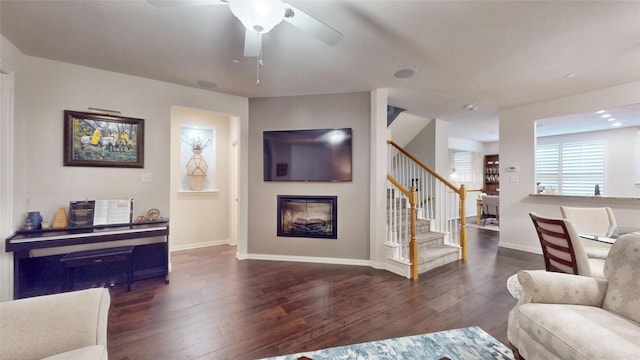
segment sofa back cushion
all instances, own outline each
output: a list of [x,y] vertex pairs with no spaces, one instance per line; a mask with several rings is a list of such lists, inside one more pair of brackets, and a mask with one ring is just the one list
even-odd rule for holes
[[640,322],[640,233],[631,233],[623,236],[617,239],[613,246],[605,263],[604,272],[608,282],[608,287],[603,304],[603,308],[630,319],[636,322]]
[[[110,302],[109,290],[104,288],[89,289],[34,297],[4,302],[0,302],[0,359],[15,359],[26,360],[39,359],[89,346],[99,345],[107,349],[107,325]],[[68,359],[88,359],[79,355]]]

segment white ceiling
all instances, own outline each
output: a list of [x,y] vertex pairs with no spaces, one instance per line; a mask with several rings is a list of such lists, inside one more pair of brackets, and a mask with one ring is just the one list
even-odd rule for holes
[[608,130],[613,130],[623,127],[637,127],[640,132],[640,103],[626,106],[609,109],[601,109],[595,112],[583,113],[545,119],[541,119],[536,122],[536,133],[538,137],[595,131]]
[[[408,114],[429,119],[438,118],[449,122],[450,136],[480,141],[496,141],[498,136],[497,113],[501,109],[640,80],[640,1],[401,1],[325,0],[288,2],[341,32],[344,38],[335,46],[329,46],[285,21],[263,37],[264,64],[260,72],[261,86],[256,87],[256,58],[243,58],[244,29],[225,4],[204,1],[205,5],[157,8],[144,1],[12,1],[0,0],[0,33],[27,55],[45,58],[196,87],[201,80],[218,84],[213,90],[248,97],[265,97],[367,91],[377,88],[389,88],[389,104],[406,109]],[[416,69],[417,75],[408,79],[397,79],[392,74],[403,68]],[[464,108],[468,103],[477,106],[473,112]]]

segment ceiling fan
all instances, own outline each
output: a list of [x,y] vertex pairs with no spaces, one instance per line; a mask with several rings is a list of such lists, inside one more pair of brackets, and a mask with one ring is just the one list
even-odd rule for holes
[[262,35],[268,32],[284,20],[304,31],[309,33],[330,46],[337,44],[343,38],[341,33],[308,14],[288,3],[285,3],[281,0],[147,0],[152,6],[161,8],[190,5],[228,4],[232,13],[242,22],[246,29],[245,34],[244,57],[261,57]]

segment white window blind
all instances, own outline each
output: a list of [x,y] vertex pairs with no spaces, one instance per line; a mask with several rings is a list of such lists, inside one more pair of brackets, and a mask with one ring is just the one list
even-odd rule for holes
[[472,167],[472,153],[468,151],[453,151],[451,160],[452,168],[451,180],[457,183],[468,183],[472,182],[473,178]]
[[605,145],[599,141],[576,142],[540,145],[536,146],[536,180],[541,186],[557,188],[558,193],[568,195],[594,195],[596,185],[598,185],[600,193],[604,194],[605,152]]
[[557,188],[559,190],[560,159],[560,144],[550,144],[548,145],[537,145],[536,150],[536,181],[540,186]]

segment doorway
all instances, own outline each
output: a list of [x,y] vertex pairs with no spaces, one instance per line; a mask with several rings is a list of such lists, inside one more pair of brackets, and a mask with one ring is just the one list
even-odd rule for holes
[[[231,140],[238,131],[234,128],[239,122],[231,120],[233,116],[208,110],[177,106],[172,106],[171,111],[171,155],[170,174],[171,251],[237,243],[237,198],[238,180],[237,141]],[[207,159],[208,165],[206,184],[202,189],[194,190],[190,187],[187,177],[187,167],[184,163],[190,149],[184,146],[184,128],[195,129],[207,129],[208,133],[214,134],[209,144],[214,155]]]

